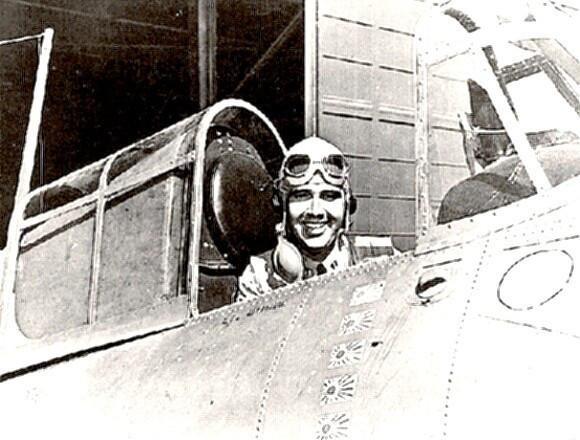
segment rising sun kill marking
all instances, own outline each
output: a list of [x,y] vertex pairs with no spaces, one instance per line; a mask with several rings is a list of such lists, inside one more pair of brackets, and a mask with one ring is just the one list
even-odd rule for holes
[[345,336],[364,331],[368,330],[372,327],[375,316],[376,313],[374,309],[369,310],[365,310],[360,312],[356,312],[346,315],[343,319],[340,326],[339,331],[339,336]]
[[328,367],[330,369],[353,365],[359,362],[363,356],[366,344],[365,339],[359,340],[348,343],[342,343],[335,346],[334,347],[331,352]]
[[337,440],[349,438],[349,429],[351,418],[348,413],[338,413],[334,414],[329,414],[323,415],[318,418],[318,427],[316,436],[316,440]]
[[325,405],[338,402],[342,402],[350,400],[354,397],[355,390],[358,379],[358,374],[345,374],[345,375],[327,378],[323,381],[320,400],[321,405]]

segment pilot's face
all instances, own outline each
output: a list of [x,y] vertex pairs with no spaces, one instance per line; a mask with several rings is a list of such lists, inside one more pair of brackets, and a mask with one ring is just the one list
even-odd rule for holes
[[345,211],[345,200],[343,192],[338,188],[327,183],[316,175],[309,183],[293,189],[288,196],[287,208],[288,212],[287,220],[290,231],[297,241],[297,246],[316,252],[328,246],[332,245],[342,224]]

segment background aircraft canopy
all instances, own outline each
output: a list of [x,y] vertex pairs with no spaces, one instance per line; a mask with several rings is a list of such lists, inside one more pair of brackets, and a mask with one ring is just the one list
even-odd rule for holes
[[[486,5],[475,5],[471,2],[450,2],[440,13],[434,14],[421,25],[417,47],[419,76],[418,95],[419,114],[427,115],[425,130],[430,156],[438,155],[438,132],[442,130],[460,131],[463,135],[464,153],[471,176],[458,182],[445,194],[437,215],[437,223],[446,223],[507,205],[559,184],[580,173],[580,65],[577,44],[570,44],[569,32],[573,27],[574,20],[566,14],[551,7],[519,2],[494,9]],[[431,184],[438,176],[429,176]]]

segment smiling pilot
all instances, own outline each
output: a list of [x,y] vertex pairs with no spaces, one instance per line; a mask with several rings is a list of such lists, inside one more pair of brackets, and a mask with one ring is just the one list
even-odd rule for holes
[[350,217],[355,209],[356,202],[352,195],[349,180],[349,168],[344,156],[337,147],[320,138],[310,137],[298,143],[288,150],[275,185],[274,203],[281,210],[282,220],[278,227],[278,244],[274,249],[258,256],[252,257],[249,264],[239,279],[237,291],[233,300],[243,301],[265,294],[274,289],[299,280],[341,269],[356,263],[358,259],[353,245],[345,234],[350,224]]

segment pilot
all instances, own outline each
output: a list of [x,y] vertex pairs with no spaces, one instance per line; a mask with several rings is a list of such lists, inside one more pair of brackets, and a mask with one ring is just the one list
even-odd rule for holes
[[289,149],[283,161],[279,176],[275,183],[274,203],[281,211],[282,220],[278,227],[278,242],[274,249],[258,256],[251,257],[249,264],[239,279],[237,292],[234,296],[234,301],[244,301],[264,294],[295,281],[338,270],[354,264],[359,260],[355,248],[346,235],[350,224],[350,218],[355,209],[356,201],[351,193],[348,164],[344,156],[338,148],[327,141],[317,137],[310,137],[301,141]]

